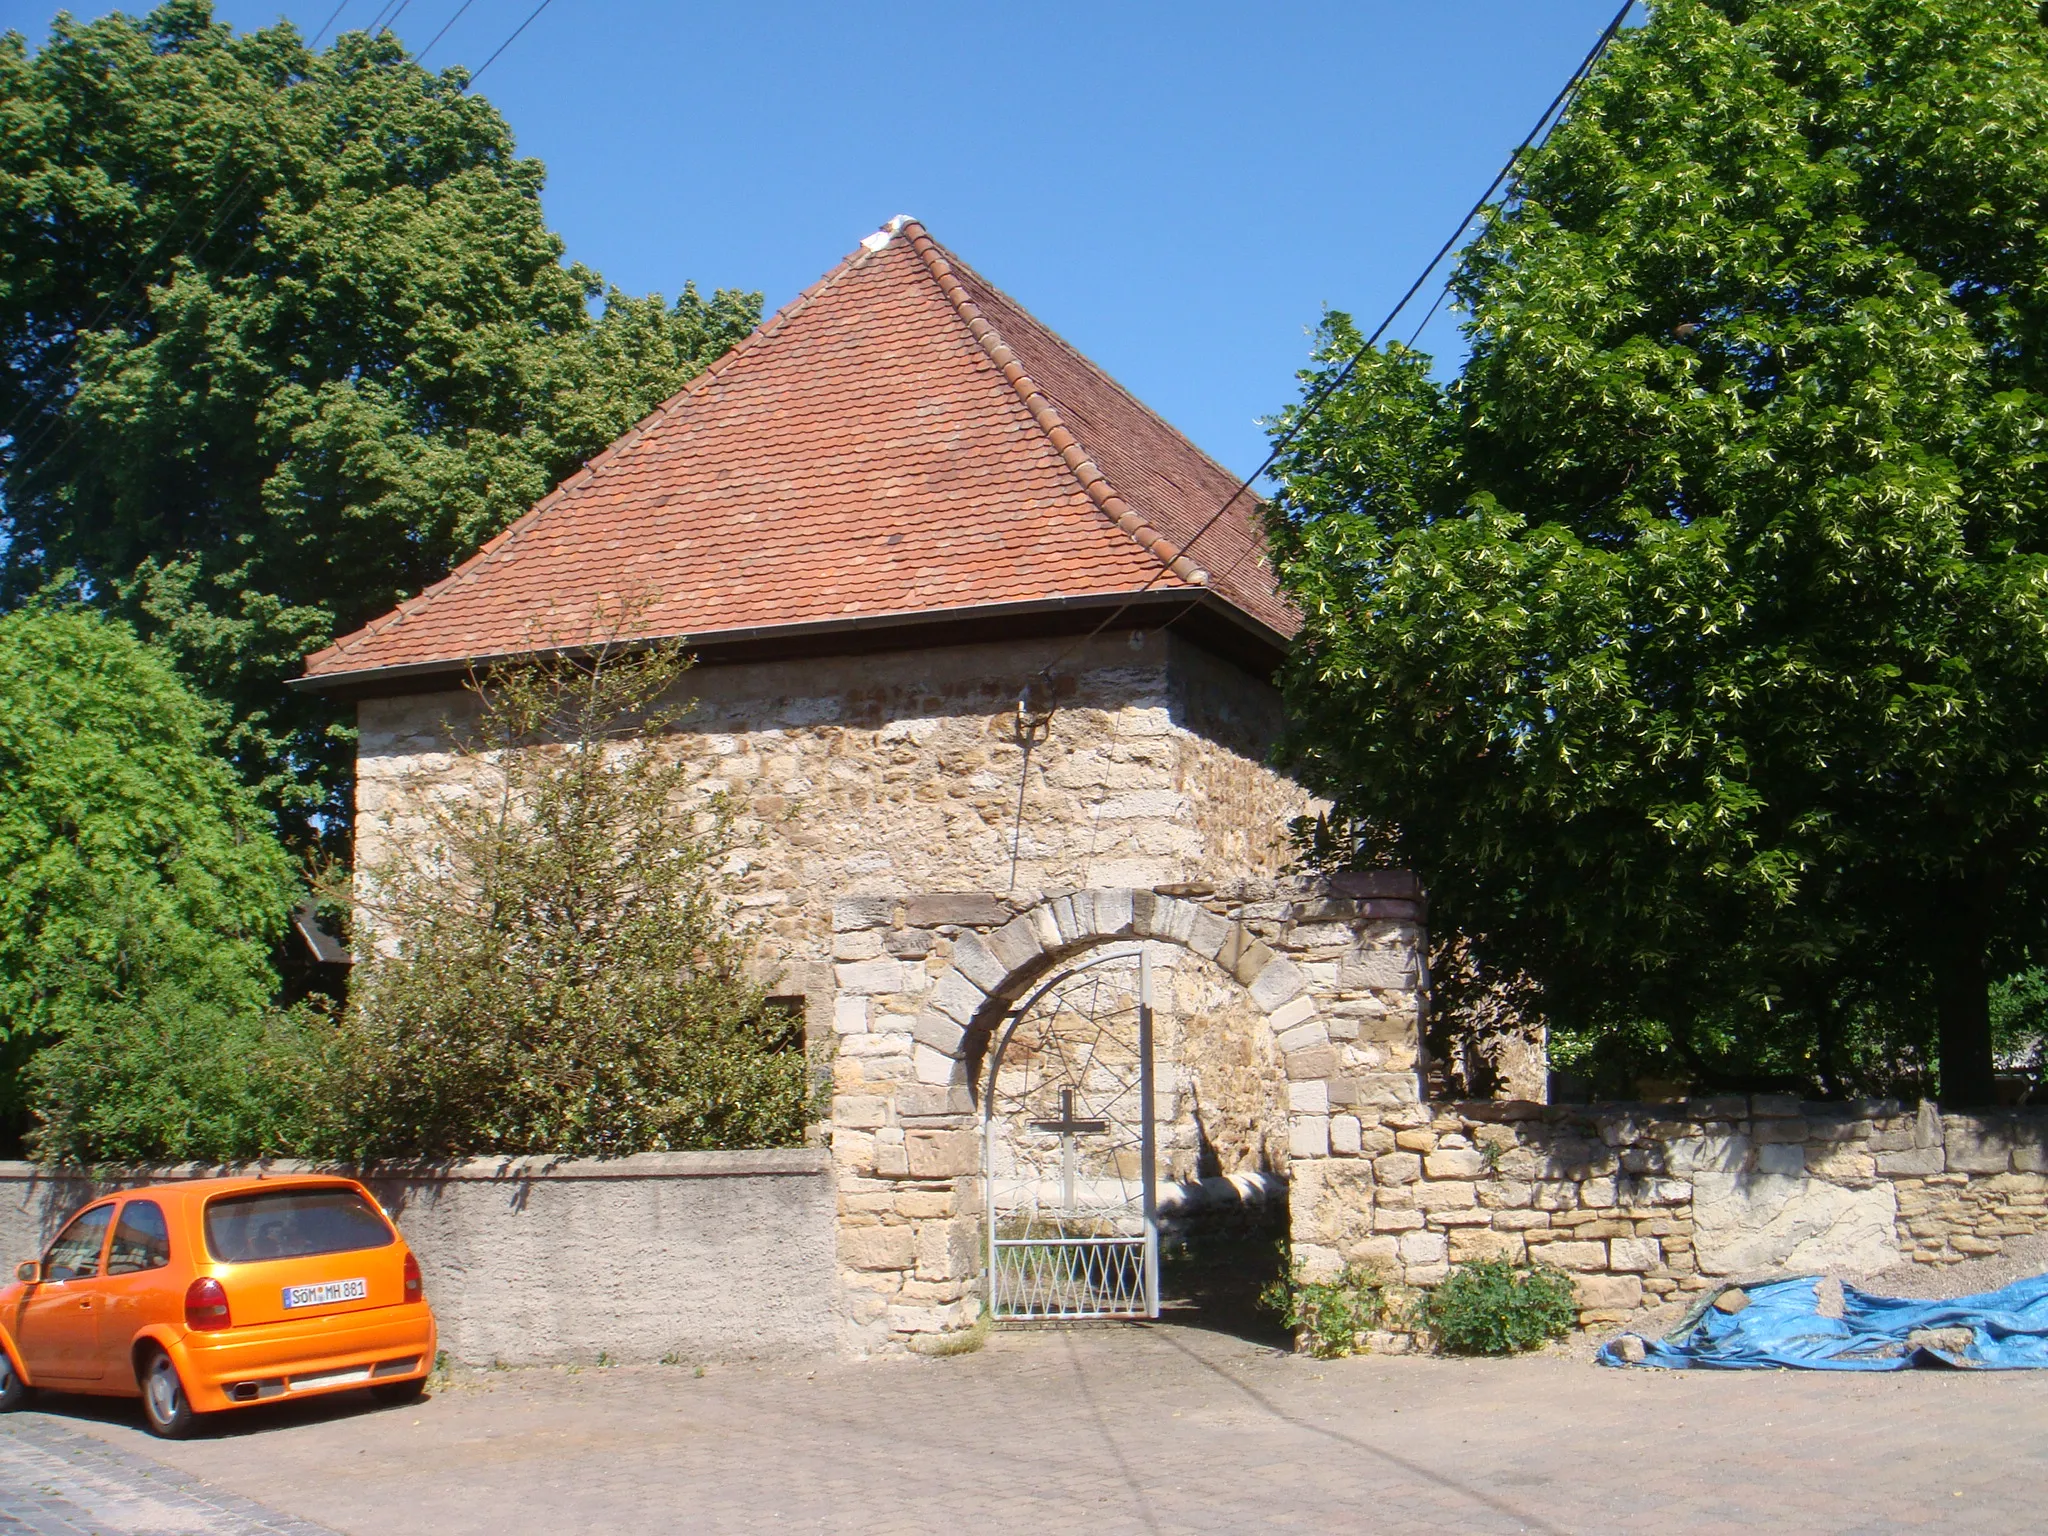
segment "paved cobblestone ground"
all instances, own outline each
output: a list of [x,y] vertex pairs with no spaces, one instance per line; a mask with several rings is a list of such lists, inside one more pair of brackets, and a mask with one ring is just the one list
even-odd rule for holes
[[[1188,1327],[999,1334],[979,1355],[861,1365],[657,1367],[465,1373],[418,1405],[393,1410],[352,1398],[250,1411],[183,1445],[150,1441],[132,1410],[69,1399],[0,1424],[0,1531],[303,1532],[287,1515],[362,1536],[686,1531],[999,1532],[1504,1531],[1868,1532],[2037,1530],[2048,1463],[2048,1375],[1913,1372],[1890,1376],[1612,1372],[1563,1356],[1486,1363],[1384,1358],[1315,1363]],[[155,1524],[19,1514],[42,1485],[87,1513],[157,1490],[166,1511]]]
[[91,1536],[95,1533],[120,1533],[124,1536],[334,1536],[328,1529],[288,1517],[202,1484],[198,1478],[130,1454],[56,1417],[42,1414],[20,1414],[0,1423],[0,1536]]

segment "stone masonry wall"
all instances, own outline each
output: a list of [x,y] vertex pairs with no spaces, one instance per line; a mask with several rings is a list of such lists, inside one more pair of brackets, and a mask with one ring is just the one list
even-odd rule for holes
[[[1275,690],[1174,635],[1112,632],[1074,648],[1059,640],[697,668],[682,684],[697,703],[670,739],[699,795],[726,794],[737,805],[740,845],[730,868],[741,905],[757,923],[757,963],[778,993],[804,997],[812,1040],[833,1050],[832,1156],[837,1180],[841,1342],[857,1352],[900,1348],[917,1336],[972,1326],[979,1309],[978,1140],[969,1073],[980,1030],[1059,957],[1122,938],[1182,944],[1242,988],[1287,1059],[1289,1122],[1241,1129],[1297,1159],[1324,1159],[1364,1071],[1406,1072],[1413,1102],[1415,905],[1373,913],[1369,903],[1278,888],[1290,821],[1315,802],[1264,760],[1281,722]],[[472,701],[445,693],[364,701],[359,710],[357,879],[428,845],[434,803],[473,792],[476,766],[451,750]],[[1039,678],[1049,666],[1058,680],[1048,699]],[[1360,963],[1359,948],[1401,952]]]
[[[1277,872],[1286,858],[1288,821],[1312,806],[1308,795],[1263,762],[1279,724],[1279,698],[1271,687],[1167,633],[1136,631],[1104,635],[1070,653],[1060,640],[696,668],[682,684],[698,705],[673,736],[700,793],[733,796],[742,846],[732,865],[741,904],[760,923],[760,962],[783,992],[807,997],[814,1038],[830,1039],[835,965],[885,957],[834,931],[834,906],[853,897],[895,901],[918,892],[994,891],[1028,904],[1049,890],[1227,879]],[[424,847],[432,803],[468,792],[468,764],[449,749],[472,700],[456,692],[367,700],[359,707],[357,878],[404,850]],[[1018,717],[1018,700],[1055,661],[1059,687],[1051,712]]]
[[1935,1265],[1998,1252],[2007,1236],[2048,1231],[2048,1110],[1940,1115],[1931,1104],[1912,1109],[1887,1101],[1824,1105],[1759,1094],[1662,1105],[1548,1106],[1520,1103],[1417,1105],[1379,1114],[1363,1131],[1356,1154],[1339,1153],[1315,1231],[1295,1251],[1323,1274],[1355,1262],[1411,1287],[1435,1284],[1453,1263],[1489,1257],[1555,1264],[1577,1277],[1583,1326],[1610,1327],[1639,1309],[1735,1280],[1826,1269],[1871,1272],[1906,1258]]
[[[839,962],[831,1149],[839,1177],[844,1343],[855,1353],[887,1352],[975,1324],[982,1307],[981,1142],[975,1092],[988,1037],[1030,988],[1062,964],[1109,944],[1171,946],[1230,985],[1262,1033],[1253,1053],[1276,1060],[1285,1077],[1284,1124],[1258,1129],[1284,1146],[1295,1240],[1301,1243],[1324,1222],[1323,1195],[1343,1182],[1344,1166],[1332,1151],[1358,1152],[1365,1118],[1417,1105],[1417,982],[1424,939],[1411,875],[1393,872],[1218,887],[1191,882],[1059,892],[1026,901],[973,893],[856,897],[838,903],[835,920]],[[1244,1109],[1254,1118],[1265,1112],[1263,1096]]]

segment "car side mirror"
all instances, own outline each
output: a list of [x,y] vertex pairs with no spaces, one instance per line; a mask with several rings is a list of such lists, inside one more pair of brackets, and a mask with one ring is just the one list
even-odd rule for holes
[[14,1277],[17,1282],[33,1284],[41,1280],[41,1265],[39,1261],[30,1260],[19,1263],[15,1268]]

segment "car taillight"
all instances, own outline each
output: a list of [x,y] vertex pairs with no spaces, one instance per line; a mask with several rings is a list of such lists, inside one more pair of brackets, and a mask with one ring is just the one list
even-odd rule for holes
[[188,1288],[185,1298],[185,1316],[188,1327],[196,1331],[216,1331],[229,1328],[232,1324],[227,1295],[219,1281],[208,1276],[193,1280]]
[[416,1258],[409,1251],[405,1256],[403,1272],[404,1278],[404,1298],[406,1302],[416,1302],[422,1300],[423,1290],[422,1274]]

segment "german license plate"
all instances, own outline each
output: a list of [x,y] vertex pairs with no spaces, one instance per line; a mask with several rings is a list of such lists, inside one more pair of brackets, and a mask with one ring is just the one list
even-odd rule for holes
[[283,1308],[290,1309],[325,1305],[348,1301],[365,1299],[367,1295],[367,1283],[365,1278],[354,1278],[317,1284],[283,1287]]

